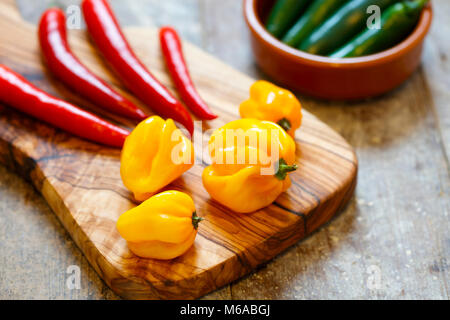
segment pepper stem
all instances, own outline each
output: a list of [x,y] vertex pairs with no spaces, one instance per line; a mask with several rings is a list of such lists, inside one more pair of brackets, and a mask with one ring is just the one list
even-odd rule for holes
[[195,229],[197,230],[198,228],[199,223],[204,220],[204,218],[198,217],[196,211],[194,211],[192,215],[192,223]]
[[280,159],[279,162],[279,168],[276,174],[275,175],[276,178],[280,180],[285,180],[287,176],[288,173],[291,172],[295,171],[299,168],[298,167],[296,164],[292,165],[288,165],[284,159]]
[[286,118],[283,118],[276,123],[281,126],[286,132],[290,130],[292,126],[291,125],[290,121]]

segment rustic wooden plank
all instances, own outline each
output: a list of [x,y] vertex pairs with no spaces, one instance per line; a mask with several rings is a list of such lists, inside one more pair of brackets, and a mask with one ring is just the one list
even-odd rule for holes
[[[113,9],[117,14],[118,19],[122,26],[140,26],[144,27],[155,26],[161,26],[167,24],[176,28],[180,33],[184,39],[196,45],[201,46],[203,41],[202,30],[202,22],[199,7],[199,0],[186,0],[182,1],[176,0],[163,1],[157,0],[128,1],[116,0],[109,1]],[[37,24],[42,13],[49,7],[56,6],[66,9],[72,6],[79,6],[81,0],[46,0],[42,1],[22,0],[16,0],[18,9],[25,20],[34,24]],[[84,21],[81,21],[81,28],[85,28]]]
[[438,9],[434,11],[435,21],[431,28],[431,32],[425,48],[424,68],[425,80],[424,85],[430,91],[434,104],[433,110],[437,126],[441,134],[441,144],[445,150],[447,165],[450,158],[450,110],[448,106],[450,99],[450,78],[448,75],[450,68],[450,44],[447,36],[450,32],[450,25],[447,21],[450,10],[450,2],[443,0],[437,0],[432,2]]
[[[447,0],[432,0],[436,9],[432,31],[426,42],[423,68],[406,84],[396,91],[384,97],[366,102],[348,104],[319,101],[302,97],[304,107],[334,128],[355,146],[360,160],[360,171],[356,197],[349,207],[330,225],[294,247],[263,268],[212,297],[257,298],[321,298],[426,298],[449,299],[450,250],[449,225],[449,180],[448,165],[444,156],[449,150],[449,112],[448,41],[450,8]],[[85,291],[70,291],[60,283],[63,279],[51,283],[52,275],[65,270],[72,257],[60,240],[60,230],[52,231],[49,237],[41,240],[39,230],[25,229],[25,224],[16,222],[10,212],[23,212],[24,218],[45,212],[42,202],[21,180],[10,174],[8,178],[0,173],[0,181],[4,181],[1,199],[9,199],[12,193],[18,193],[14,206],[9,202],[0,212],[3,220],[16,228],[17,232],[8,238],[19,245],[24,233],[28,235],[28,243],[42,241],[47,244],[48,258],[27,265],[28,272],[13,272],[21,265],[14,263],[8,268],[0,268],[2,279],[11,279],[7,286],[10,297],[33,297],[33,293],[40,292],[42,297],[86,298]],[[227,62],[253,76],[260,74],[254,66],[238,1],[225,1],[203,0],[199,5],[202,11],[187,12],[182,16],[185,21],[191,15],[202,19],[199,35],[188,38]],[[91,285],[91,297],[97,298],[95,274],[81,256],[83,281]],[[370,265],[381,269],[381,289],[371,291],[368,287]],[[36,270],[52,266],[44,280],[32,276]],[[1,257],[13,257],[15,245],[4,250],[0,247]],[[143,24],[149,17],[130,16],[129,25],[138,20]],[[165,0],[157,3],[174,3],[182,7],[185,1]],[[24,257],[33,251],[24,244],[21,248]],[[36,11],[27,18],[36,22],[39,15]],[[117,12],[122,23],[129,23],[122,18],[123,7]],[[26,285],[20,287],[21,276],[27,276]],[[28,5],[42,1],[17,0]],[[20,198],[26,198],[29,205],[22,204]],[[121,1],[112,0],[115,9]],[[98,290],[102,292],[109,291],[99,285]],[[171,19],[172,14],[167,14],[164,18]],[[146,14],[158,15],[147,10]],[[17,191],[14,185],[22,185]]]
[[202,20],[203,48],[226,63],[231,65],[237,69],[255,78],[264,78],[264,76],[255,65],[249,43],[249,35],[243,15],[242,1],[220,1],[200,0],[200,16]]

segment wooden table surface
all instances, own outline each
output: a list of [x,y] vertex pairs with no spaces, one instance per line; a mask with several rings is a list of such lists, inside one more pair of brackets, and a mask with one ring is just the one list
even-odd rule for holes
[[[427,39],[422,66],[409,81],[396,90],[380,98],[356,103],[326,102],[300,96],[303,106],[340,133],[355,147],[360,163],[359,180],[355,196],[348,207],[327,226],[293,247],[254,273],[203,298],[210,299],[449,299],[450,275],[449,161],[450,151],[450,64],[449,60],[450,4],[449,0],[433,0],[435,18],[431,32]],[[29,184],[0,166],[0,292],[0,299],[118,299],[93,270],[44,201]],[[149,26],[167,24],[175,26],[183,37],[243,72],[256,78],[265,78],[254,64],[248,41],[248,34],[242,15],[241,1],[199,0],[134,0],[130,1],[110,0],[122,25]],[[45,7],[57,4],[66,7],[80,2],[75,0],[16,0],[25,20],[36,23]],[[67,285],[73,266],[80,266],[81,284],[80,289],[72,289]]]

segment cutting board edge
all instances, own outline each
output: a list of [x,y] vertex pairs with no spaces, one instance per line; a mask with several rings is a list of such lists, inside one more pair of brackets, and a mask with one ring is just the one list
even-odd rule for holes
[[[320,204],[314,211],[329,213],[322,216],[321,222],[308,227],[308,220],[316,216],[287,212],[298,217],[297,222],[265,239],[256,245],[230,257],[211,269],[201,271],[190,278],[185,278],[170,283],[170,287],[176,288],[178,293],[171,292],[164,281],[153,283],[142,278],[138,278],[120,269],[104,255],[78,224],[58,193],[48,181],[43,172],[38,162],[30,157],[19,147],[0,138],[0,143],[6,143],[9,155],[0,156],[0,162],[32,185],[48,204],[66,230],[92,266],[106,284],[118,295],[127,299],[195,299],[220,288],[250,273],[256,268],[270,261],[296,243],[313,234],[336,216],[348,203],[353,195],[356,186],[357,176],[355,167],[355,175],[350,176],[347,182],[339,192],[343,194],[342,198],[338,195],[331,196]],[[276,243],[282,245],[268,254],[261,254],[263,258],[252,264],[244,265],[238,255],[244,256],[253,250],[260,252],[267,249],[273,239],[277,239]],[[226,265],[231,269],[240,271],[231,273],[231,277],[222,278],[218,281],[210,274],[219,272]],[[205,286],[199,287],[194,286],[200,277]],[[179,288],[199,288],[195,292],[188,290],[180,292]],[[283,235],[283,241],[279,240],[280,235]],[[335,203],[335,199],[341,200]],[[92,253],[94,249],[96,253]]]

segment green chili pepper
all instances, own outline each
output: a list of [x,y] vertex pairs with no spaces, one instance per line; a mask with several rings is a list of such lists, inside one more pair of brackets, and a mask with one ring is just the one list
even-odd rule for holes
[[266,23],[266,27],[269,32],[273,35],[278,38],[282,36],[286,31],[295,21],[301,14],[303,10],[312,0],[277,0],[274,6],[271,11],[268,19]]
[[282,39],[282,41],[289,45],[293,47],[297,47],[315,28],[321,24],[342,5],[348,0],[315,0],[308,8],[298,21],[292,27]]
[[299,45],[299,49],[313,54],[325,55],[337,49],[346,43],[366,27],[367,15],[367,10],[372,4],[377,6],[382,10],[400,0],[352,0],[343,6],[328,19],[304,39]]
[[429,0],[414,0],[410,1],[405,1],[392,5],[382,14],[381,21],[381,29],[368,29],[359,34],[347,44],[330,55],[330,57],[337,58],[365,56],[388,49],[405,39],[414,29],[418,22],[422,11]]

